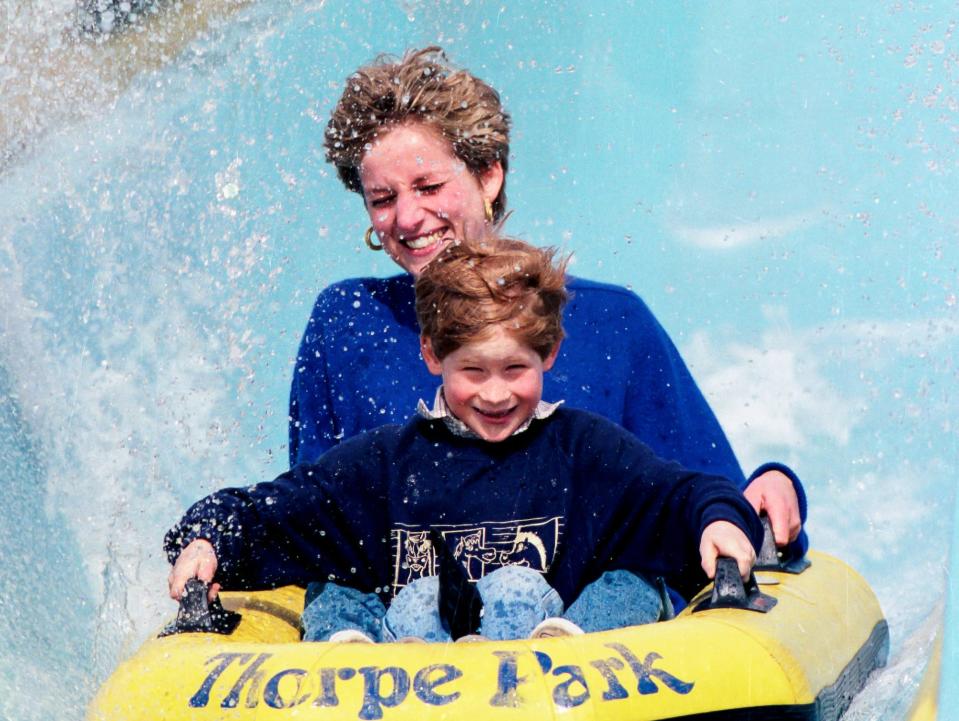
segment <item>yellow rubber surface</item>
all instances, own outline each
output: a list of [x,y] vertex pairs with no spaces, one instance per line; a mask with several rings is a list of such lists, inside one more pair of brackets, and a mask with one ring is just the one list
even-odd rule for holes
[[571,638],[450,644],[337,644],[300,642],[297,620],[303,605],[303,590],[292,588],[253,593],[223,593],[224,605],[243,614],[243,621],[233,635],[187,634],[149,640],[107,680],[88,710],[88,721],[305,719],[416,720],[466,718],[470,721],[578,720],[663,719],[716,710],[756,706],[812,704],[821,689],[832,684],[869,637],[882,615],[874,594],[860,576],[842,562],[821,553],[810,552],[811,567],[800,575],[760,573],[778,583],[761,587],[780,601],[769,614],[724,609],[691,614],[692,605],[672,621]]

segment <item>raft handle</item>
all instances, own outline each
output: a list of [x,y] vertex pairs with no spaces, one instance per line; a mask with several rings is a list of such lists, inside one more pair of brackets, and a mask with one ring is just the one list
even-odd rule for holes
[[803,573],[810,565],[810,561],[804,556],[796,557],[787,549],[781,549],[777,548],[773,534],[771,524],[766,514],[762,513],[760,517],[764,530],[763,541],[753,570],[760,571],[769,571],[796,574]]
[[693,609],[693,613],[706,610],[721,608],[732,608],[767,613],[776,605],[777,599],[760,591],[753,572],[751,572],[748,580],[744,583],[740,575],[738,565],[734,558],[722,556],[717,559],[716,571],[711,596],[703,600]]
[[231,634],[240,622],[241,614],[224,609],[218,597],[208,603],[208,585],[196,578],[187,581],[180,601],[180,605],[176,620],[170,624],[160,633],[160,637],[183,633],[215,633],[225,635]]

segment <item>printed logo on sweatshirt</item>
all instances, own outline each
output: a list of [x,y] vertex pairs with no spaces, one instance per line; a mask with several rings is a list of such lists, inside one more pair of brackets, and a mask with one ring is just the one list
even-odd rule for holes
[[[486,521],[473,524],[437,525],[431,526],[442,535],[453,555],[463,566],[469,579],[474,582],[500,567],[511,565],[525,566],[545,574],[552,563],[559,546],[563,525],[562,517],[536,518],[494,522]],[[437,571],[437,555],[429,537],[429,528],[398,524],[391,532],[394,563],[393,593],[419,578],[435,575]]]

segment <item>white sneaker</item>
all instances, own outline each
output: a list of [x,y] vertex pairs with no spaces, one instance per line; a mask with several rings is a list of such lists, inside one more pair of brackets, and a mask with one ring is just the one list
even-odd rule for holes
[[476,642],[489,641],[490,639],[486,636],[479,634],[475,633],[473,634],[468,634],[460,637],[454,642],[459,643],[469,643]]
[[548,617],[542,621],[534,628],[529,637],[531,639],[538,639],[584,635],[584,630],[571,621],[558,617]]
[[356,629],[345,629],[333,633],[329,638],[329,642],[334,643],[366,643],[371,644],[375,643],[373,639],[363,632]]

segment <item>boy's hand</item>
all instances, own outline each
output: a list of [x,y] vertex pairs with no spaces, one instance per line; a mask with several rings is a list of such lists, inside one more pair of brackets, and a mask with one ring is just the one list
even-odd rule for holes
[[756,558],[755,550],[745,533],[732,523],[725,521],[715,521],[706,527],[701,537],[700,550],[703,569],[710,579],[715,578],[717,556],[726,556],[734,558],[737,562],[740,574],[744,580],[748,579]]
[[771,525],[776,545],[782,547],[795,540],[801,531],[801,523],[798,498],[792,482],[789,477],[777,470],[770,470],[757,477],[744,489],[743,493],[758,515],[765,510]]
[[196,578],[210,585],[208,599],[211,603],[216,596],[220,588],[220,584],[212,583],[218,564],[214,549],[211,543],[204,539],[196,539],[186,546],[181,552],[168,577],[169,593],[172,599],[179,601],[183,593],[186,582],[192,578]]

